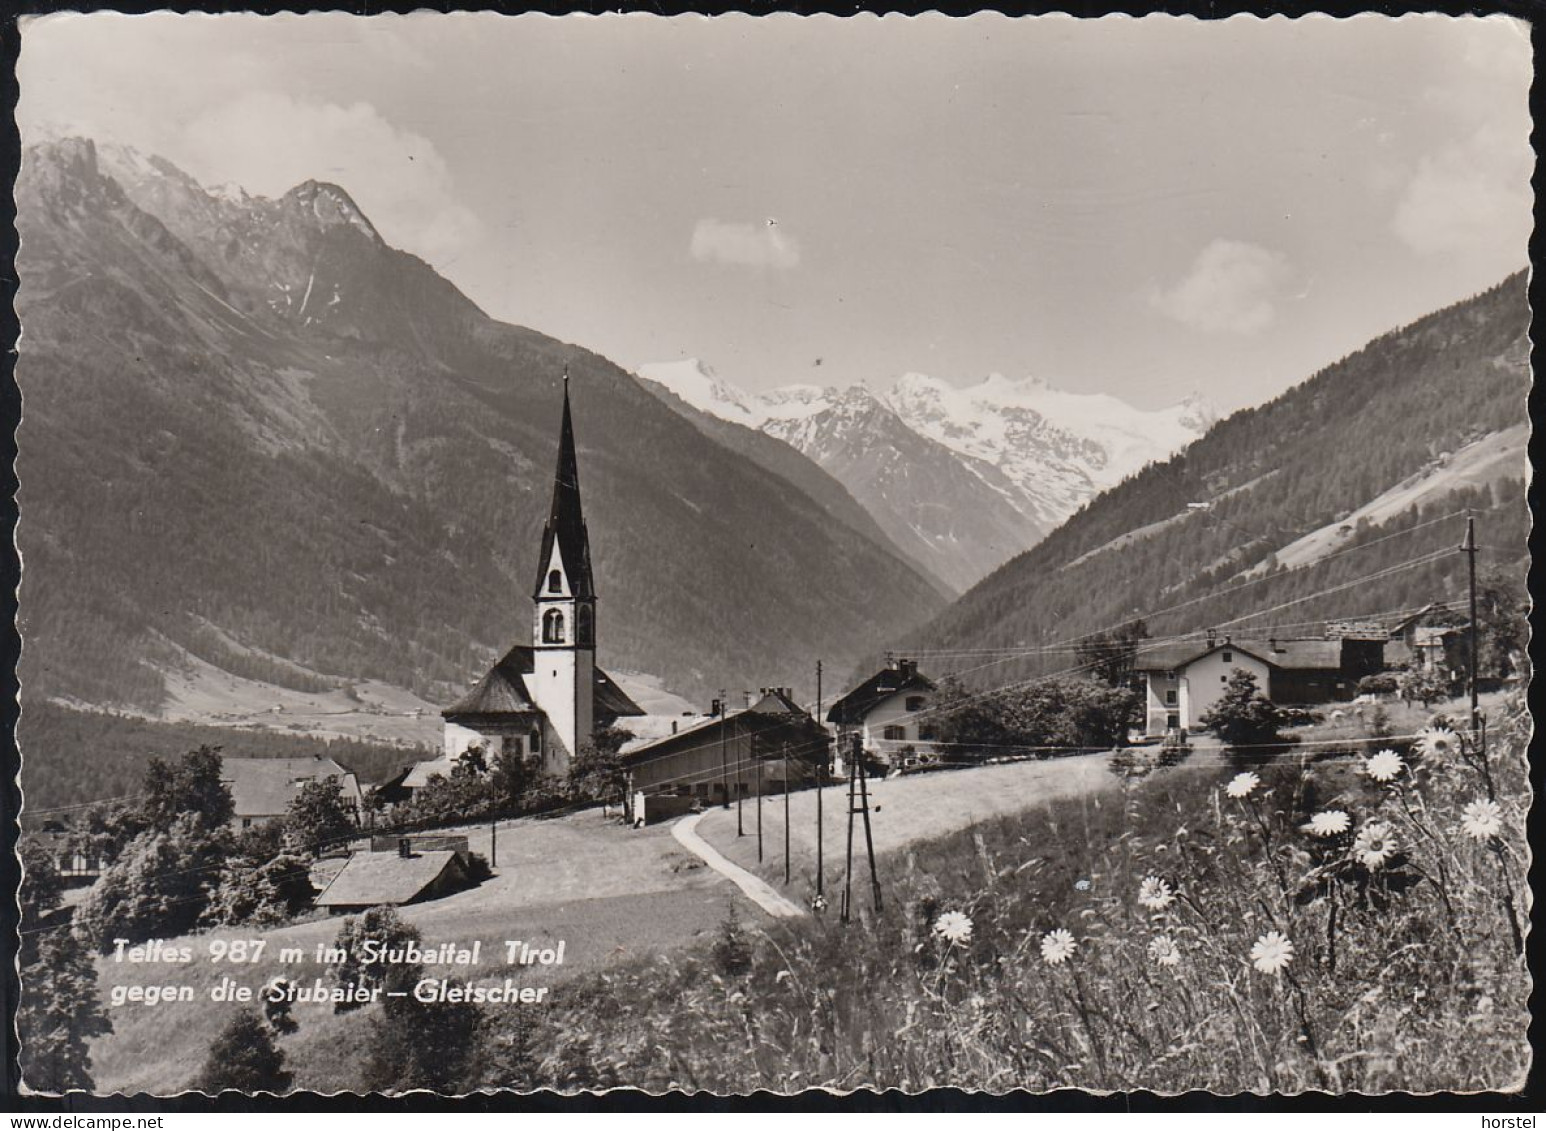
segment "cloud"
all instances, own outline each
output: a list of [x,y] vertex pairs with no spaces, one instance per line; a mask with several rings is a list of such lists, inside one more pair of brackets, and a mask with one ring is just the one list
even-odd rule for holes
[[1514,148],[1495,130],[1482,130],[1465,143],[1449,146],[1423,157],[1397,202],[1391,225],[1397,236],[1412,249],[1423,254],[1451,253],[1478,254],[1514,251],[1523,260],[1531,227],[1530,160],[1527,143]]
[[307,179],[335,182],[349,192],[389,243],[414,253],[437,265],[444,265],[477,241],[482,227],[476,216],[458,201],[451,173],[444,159],[426,138],[394,126],[366,101],[346,106],[297,98],[273,91],[254,91],[204,111],[182,130],[170,158],[206,184],[233,182],[258,195],[277,196]]
[[1152,305],[1173,320],[1206,333],[1248,335],[1262,331],[1275,321],[1276,303],[1290,274],[1287,259],[1280,253],[1246,242],[1216,238],[1200,252],[1186,276],[1168,289],[1153,289],[1149,296]]
[[728,223],[713,219],[701,219],[696,224],[690,244],[690,253],[695,260],[747,266],[789,269],[798,265],[800,258],[798,243],[783,232],[776,221],[771,219],[761,223]]
[[1423,90],[1420,98],[1447,122],[1449,138],[1432,145],[1407,172],[1395,199],[1390,228],[1411,249],[1424,255],[1449,254],[1484,259],[1498,254],[1524,261],[1532,222],[1530,120],[1527,101],[1533,67],[1527,25],[1505,18],[1463,21],[1464,45],[1458,64],[1440,81]]

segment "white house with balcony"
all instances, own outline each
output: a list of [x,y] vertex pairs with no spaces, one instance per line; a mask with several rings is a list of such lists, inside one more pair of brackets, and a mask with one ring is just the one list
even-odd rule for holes
[[857,733],[864,749],[893,765],[899,765],[909,754],[926,757],[938,756],[932,709],[935,705],[937,688],[933,681],[919,672],[914,660],[902,659],[893,661],[838,700],[827,713],[826,720],[836,728],[838,737],[837,755],[845,760]]

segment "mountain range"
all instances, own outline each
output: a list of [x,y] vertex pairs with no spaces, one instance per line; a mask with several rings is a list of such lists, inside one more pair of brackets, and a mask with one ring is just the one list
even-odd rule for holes
[[704,415],[775,436],[812,459],[848,488],[903,553],[930,571],[952,594],[965,590],[1003,562],[1035,544],[1097,493],[1193,442],[1217,419],[1216,410],[1199,396],[1159,411],[1142,411],[1110,395],[1067,392],[1038,377],[1014,381],[997,374],[964,389],[920,373],[907,373],[879,393],[860,383],[842,389],[798,384],[753,394],[724,379],[699,359],[641,365],[638,375],[674,407],[700,421]]
[[932,622],[892,643],[920,655],[935,674],[959,670],[969,681],[996,682],[1076,665],[1079,640],[1141,618],[1153,637],[1198,633],[1207,626],[1244,635],[1315,636],[1333,618],[1389,620],[1432,603],[1463,598],[1467,563],[1458,551],[1470,513],[1478,529],[1479,571],[1500,589],[1521,596],[1528,565],[1530,318],[1526,278],[1522,272],[1483,293],[1384,334],[1265,404],[1234,413],[1178,454],[1144,469],[1088,502],[1042,542],[998,568]]
[[944,607],[938,585],[898,553],[842,486],[795,452],[756,460],[713,441],[602,356],[490,317],[421,260],[389,246],[342,187],[309,180],[274,200],[205,188],[164,159],[76,137],[28,147],[17,184],[23,419],[19,432],[22,678],[27,697],[153,713],[166,701],[169,678],[209,669],[310,691],[371,679],[412,689],[433,704],[460,694],[498,652],[530,634],[529,585],[556,452],[561,374],[570,371],[581,469],[597,575],[600,661],[612,671],[648,673],[701,700],[718,688],[810,684],[817,657],[837,666]]

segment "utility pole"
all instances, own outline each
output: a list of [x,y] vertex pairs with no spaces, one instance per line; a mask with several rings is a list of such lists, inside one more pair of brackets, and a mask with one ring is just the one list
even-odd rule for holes
[[[743,819],[743,808],[744,791],[743,787],[744,771],[744,763],[740,743],[737,739],[736,748],[737,761],[736,759],[737,773],[735,784],[736,800],[737,832],[738,838],[745,835]],[[748,733],[748,741],[753,759],[755,760],[755,733]]]
[[849,771],[849,817],[848,822],[845,885],[840,919],[846,923],[850,920],[853,865],[853,843],[854,817],[862,814],[874,909],[878,912],[882,907],[882,895],[876,870],[867,794],[867,775],[864,767],[862,735],[854,734]]
[[818,752],[816,767],[816,894],[819,901],[823,901],[824,877],[823,844],[823,814],[822,803],[829,753],[829,744],[822,715],[822,685],[823,663],[818,659],[816,674],[816,721],[823,731],[823,743]]
[[497,866],[497,818],[491,820],[491,828],[490,826],[491,840],[490,865]]
[[788,743],[785,741],[783,756],[784,812],[784,881],[785,885],[789,884],[791,876],[789,806],[790,778],[791,772]]
[[719,720],[721,735],[722,788],[724,795],[724,808],[729,809],[729,786],[726,745],[727,727],[727,710],[726,691],[722,688],[719,693]]
[[760,864],[763,860],[763,837],[762,804],[763,785],[762,764],[759,758],[756,763],[757,797],[757,826],[758,860]]
[[1480,719],[1477,678],[1478,668],[1478,648],[1479,628],[1477,614],[1476,558],[1478,551],[1475,538],[1475,520],[1473,515],[1467,514],[1466,541],[1459,549],[1468,555],[1469,591],[1469,658],[1471,728],[1473,739],[1480,734]]

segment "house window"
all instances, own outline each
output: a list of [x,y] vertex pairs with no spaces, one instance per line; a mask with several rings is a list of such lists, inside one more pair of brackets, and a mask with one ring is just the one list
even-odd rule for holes
[[242,829],[248,829],[252,827],[252,818],[243,818],[242,823]]
[[884,727],[883,734],[883,739],[890,741],[899,741],[904,740],[906,736],[904,727],[895,725]]
[[541,730],[533,728],[529,736],[529,752],[535,754],[540,752],[542,743]]
[[925,724],[919,727],[919,737],[920,741],[929,742],[937,741],[937,730],[932,726]]
[[1177,692],[1174,690],[1166,690],[1166,705],[1177,705]]
[[562,590],[562,577],[560,569],[551,570],[548,576],[548,591],[551,593],[560,593]]
[[1167,722],[1166,724],[1168,729],[1179,729],[1179,713],[1169,713],[1167,716]]
[[1176,681],[1178,678],[1178,672],[1174,670],[1164,672],[1164,678],[1169,681]]
[[1228,664],[1233,662],[1233,657],[1232,652],[1227,650],[1222,653],[1222,662]]
[[555,609],[545,613],[543,619],[543,632],[542,637],[544,643],[563,643],[565,626],[563,613]]
[[907,697],[905,701],[905,709],[909,712],[916,712],[924,709],[926,701],[924,696],[918,695]]
[[1221,675],[1220,678],[1221,683],[1227,684],[1228,680],[1228,675]]

